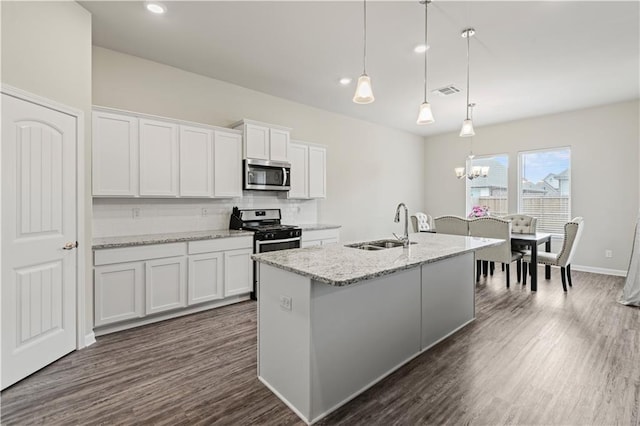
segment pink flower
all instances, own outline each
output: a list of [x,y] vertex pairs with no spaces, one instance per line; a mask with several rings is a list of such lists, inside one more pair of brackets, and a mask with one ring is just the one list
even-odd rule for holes
[[477,218],[487,216],[489,216],[489,208],[486,206],[481,206],[475,205],[477,206],[473,206],[472,211],[468,214],[467,218]]

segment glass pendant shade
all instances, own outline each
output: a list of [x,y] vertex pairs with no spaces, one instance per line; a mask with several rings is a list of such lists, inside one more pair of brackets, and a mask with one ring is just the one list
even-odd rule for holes
[[370,77],[366,74],[362,74],[358,80],[356,89],[355,94],[353,98],[353,102],[360,104],[365,104],[372,103],[375,99],[372,91],[372,87]]
[[432,113],[431,106],[428,102],[423,102],[419,108],[419,114],[417,120],[417,125],[424,125],[432,123],[435,121]]
[[456,177],[459,179],[464,178],[465,176],[465,168],[463,167],[459,167],[455,168]]
[[476,135],[473,128],[473,124],[471,119],[465,119],[463,122],[461,130],[459,136],[462,137],[468,137]]

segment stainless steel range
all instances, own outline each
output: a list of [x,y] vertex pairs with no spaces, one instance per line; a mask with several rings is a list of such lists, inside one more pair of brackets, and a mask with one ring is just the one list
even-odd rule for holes
[[[281,209],[239,209],[233,206],[229,228],[236,230],[247,230],[254,231],[254,253],[259,253],[296,248],[301,247],[301,230],[298,226],[285,225],[281,224]],[[257,300],[257,294],[256,290],[257,278],[256,265],[254,261],[254,275],[253,279],[254,287],[251,295],[252,299]]]

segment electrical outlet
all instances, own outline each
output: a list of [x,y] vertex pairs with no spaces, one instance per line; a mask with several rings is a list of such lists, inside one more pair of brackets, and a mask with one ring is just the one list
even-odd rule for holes
[[202,216],[205,217],[203,216],[208,216],[209,212],[208,208],[202,208],[201,211]]
[[132,211],[132,217],[135,219],[140,217],[140,208],[133,208]]
[[613,253],[612,250],[608,249],[606,250],[605,251],[605,258],[611,258],[613,257]]
[[292,301],[291,297],[285,296],[280,296],[280,306],[283,310],[290,311],[292,310]]

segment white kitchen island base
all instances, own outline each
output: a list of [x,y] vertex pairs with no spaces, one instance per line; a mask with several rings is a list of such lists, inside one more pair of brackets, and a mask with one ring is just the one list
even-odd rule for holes
[[258,348],[258,375],[260,380],[308,424],[317,421],[358,395],[419,354],[472,321],[475,316],[473,266],[474,252],[465,253],[343,286],[335,286],[264,263],[259,263]]

